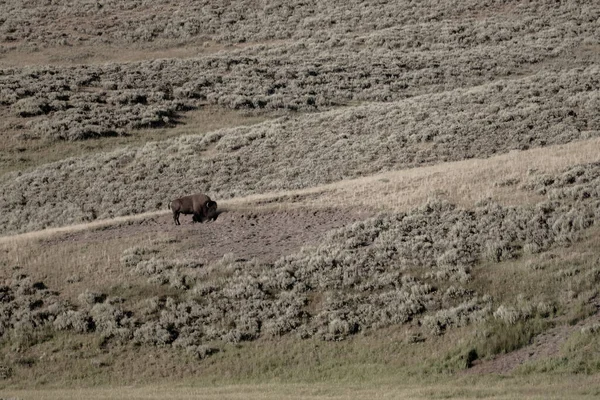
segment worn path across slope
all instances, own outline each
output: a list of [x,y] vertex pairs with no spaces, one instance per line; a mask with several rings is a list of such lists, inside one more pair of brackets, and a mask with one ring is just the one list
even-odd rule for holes
[[[501,202],[516,204],[537,200],[532,192],[518,190],[519,183],[531,173],[552,173],[573,165],[600,161],[600,155],[597,150],[600,145],[600,139],[595,138],[566,144],[513,152],[484,159],[473,159],[382,173],[362,178],[346,180],[304,189],[267,193],[225,200],[216,199],[221,209],[245,212],[264,208],[284,211],[291,208],[305,207],[316,208],[338,207],[359,208],[372,213],[379,209],[405,210],[418,205],[432,196],[443,198],[467,207],[484,198],[491,197]],[[136,223],[166,215],[168,210],[157,211],[31,232],[16,235],[0,236],[0,244],[21,240],[47,237],[68,232],[74,232],[126,223]]]

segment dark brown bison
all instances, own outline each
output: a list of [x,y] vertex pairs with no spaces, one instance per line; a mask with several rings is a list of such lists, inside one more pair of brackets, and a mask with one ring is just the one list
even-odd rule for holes
[[217,203],[204,194],[195,194],[192,195],[173,200],[168,204],[173,213],[173,219],[176,225],[180,225],[179,218],[180,214],[188,215],[189,214],[193,214],[193,222],[202,222],[210,219],[214,220],[217,216]]

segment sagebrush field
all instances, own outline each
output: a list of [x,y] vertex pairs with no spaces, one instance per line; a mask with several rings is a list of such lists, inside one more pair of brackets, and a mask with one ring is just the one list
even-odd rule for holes
[[[591,398],[600,394],[600,21],[600,5],[587,1],[462,0],[454,2],[420,1],[142,1],[0,1],[0,239],[0,397],[35,398],[198,398],[371,398],[375,396],[402,398]],[[198,192],[208,193],[219,205],[220,213],[215,222],[174,224],[167,208],[171,199]]]

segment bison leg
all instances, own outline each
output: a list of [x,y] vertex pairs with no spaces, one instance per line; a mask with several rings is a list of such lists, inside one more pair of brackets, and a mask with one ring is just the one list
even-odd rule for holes
[[173,219],[176,225],[180,225],[179,218],[179,214],[181,213],[177,212],[173,212]]

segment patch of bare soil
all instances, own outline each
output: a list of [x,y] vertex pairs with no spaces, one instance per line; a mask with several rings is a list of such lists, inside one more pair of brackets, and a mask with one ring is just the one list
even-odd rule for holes
[[488,361],[475,361],[470,369],[465,370],[464,374],[508,374],[524,363],[540,360],[558,355],[563,344],[571,335],[585,326],[600,322],[600,305],[597,305],[599,309],[595,314],[573,325],[561,325],[548,330],[535,338],[532,344],[520,349],[507,354],[499,355],[495,359]]
[[208,261],[220,258],[225,254],[232,253],[236,256],[247,259],[255,258],[268,262],[274,261],[282,256],[296,251],[303,246],[317,244],[324,234],[333,229],[339,228],[355,221],[365,219],[371,216],[363,211],[355,211],[334,209],[316,210],[300,210],[285,210],[273,212],[244,213],[232,212],[223,213],[210,227],[210,231],[197,246],[189,251],[192,255]]
[[231,253],[238,258],[251,259],[255,258],[261,261],[270,262],[298,250],[303,246],[317,244],[326,232],[369,217],[374,214],[366,210],[338,209],[304,209],[265,211],[222,211],[214,222],[194,223],[191,216],[180,216],[181,225],[175,225],[170,214],[153,217],[138,221],[87,231],[69,233],[44,241],[44,245],[55,245],[64,242],[77,242],[89,244],[103,241],[136,237],[163,240],[166,244],[173,243],[182,257],[195,258],[207,263],[221,258],[226,254]]

